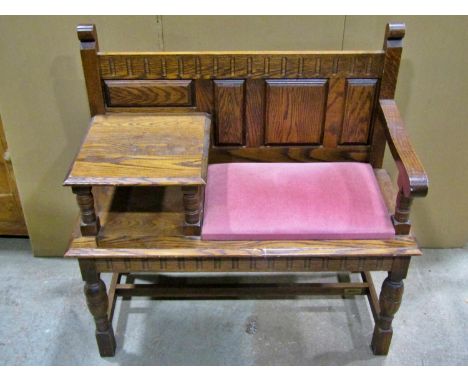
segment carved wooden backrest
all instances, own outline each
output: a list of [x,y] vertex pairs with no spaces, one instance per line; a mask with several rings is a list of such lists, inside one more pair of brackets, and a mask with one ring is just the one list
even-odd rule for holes
[[401,54],[401,41],[404,36],[405,28],[403,24],[388,24],[386,30],[383,50],[373,51],[275,52],[210,52],[190,53],[180,52],[108,53],[99,51],[95,25],[78,26],[78,35],[81,42],[81,51],[90,107],[92,115],[114,112],[206,112],[213,115],[213,132],[210,162],[249,161],[338,161],[349,160],[370,162],[377,167],[381,165],[385,143],[383,135],[374,126],[374,117],[378,99],[393,99]]

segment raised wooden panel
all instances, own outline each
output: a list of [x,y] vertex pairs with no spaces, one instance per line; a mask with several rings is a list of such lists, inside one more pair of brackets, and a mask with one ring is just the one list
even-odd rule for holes
[[244,123],[244,80],[214,80],[216,133],[215,131],[216,144],[221,145],[243,145],[244,141],[244,131],[243,127]]
[[343,119],[345,99],[345,94],[346,80],[342,78],[332,78],[329,82],[329,86],[327,102],[326,118],[324,132],[323,145],[328,148],[336,148],[339,144]]
[[266,80],[266,121],[265,144],[320,144],[322,140],[328,82],[326,79],[306,79],[302,80]]
[[209,80],[195,80],[195,102],[197,111],[204,112],[211,114],[213,114],[214,108],[214,88],[213,81]]
[[262,146],[264,141],[265,109],[265,81],[258,79],[247,79],[246,84],[245,120],[246,128],[246,147],[257,147]]
[[179,53],[99,53],[99,60],[100,72],[103,79],[197,79],[276,78],[323,78],[327,77],[354,78],[381,78],[382,74],[384,51],[360,52],[344,51],[334,52],[329,52],[229,52]]
[[191,92],[192,94],[191,85],[192,81],[188,80],[108,80],[104,82],[107,101],[108,106],[114,107],[139,106],[190,106],[192,102]]
[[364,144],[368,143],[369,131],[372,119],[372,112],[374,107],[377,84],[377,79],[349,79],[346,86],[345,107],[342,132],[340,142],[342,144]]

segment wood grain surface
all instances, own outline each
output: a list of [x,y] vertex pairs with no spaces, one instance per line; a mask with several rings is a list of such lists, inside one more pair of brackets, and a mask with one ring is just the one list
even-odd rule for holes
[[377,83],[377,79],[348,79],[347,84],[344,117],[340,144],[367,144],[369,137],[369,133],[371,126],[373,111],[375,107],[375,98]]
[[214,97],[216,113],[216,144],[221,145],[242,145],[244,141],[244,102],[244,80],[214,80]]
[[[403,40],[406,30],[405,24],[393,23],[395,24],[387,24],[384,38],[383,49],[385,53],[382,76],[380,82],[378,99],[394,99],[401,58],[403,44]],[[382,168],[386,144],[386,138],[383,125],[380,118],[374,117],[374,123],[371,141],[372,152],[371,157],[371,164],[376,168]],[[379,104],[375,103],[374,116],[378,113]]]
[[341,146],[333,148],[324,147],[320,145],[313,146],[293,145],[276,145],[274,146],[250,147],[212,147],[210,151],[210,163],[241,162],[310,162],[321,161],[325,162],[338,161],[350,161],[367,162],[369,158],[370,147],[363,145]]
[[117,272],[121,273],[134,272],[336,272],[345,271],[349,272],[372,271],[390,271],[396,259],[401,258],[394,256],[383,256],[379,254],[364,256],[347,256],[343,254],[339,256],[332,257],[325,254],[313,256],[290,256],[286,255],[280,256],[237,257],[226,254],[222,256],[190,257],[182,256],[176,257],[171,254],[167,255],[164,251],[153,250],[123,249],[89,249],[75,250],[71,249],[68,256],[83,259],[92,259],[99,272]]
[[350,51],[296,52],[159,52],[102,52],[98,53],[101,75],[103,79],[217,79],[260,78],[312,78],[331,77],[354,78],[373,78],[381,76],[384,56],[384,51]]
[[327,148],[334,149],[339,146],[343,121],[345,98],[346,79],[340,78],[331,78],[329,82],[327,100],[325,126],[324,124],[323,146]]
[[[105,110],[111,112],[179,113],[206,112],[213,115],[212,152],[214,162],[243,160],[270,161],[272,157],[282,161],[311,160],[344,160],[371,161],[376,168],[381,167],[385,145],[385,137],[381,128],[374,128],[377,103],[373,99],[392,98],[395,91],[405,29],[404,24],[390,24],[385,33],[383,49],[372,51],[310,51],[172,52],[99,52],[95,26],[83,26],[80,30],[83,52],[87,58],[83,62],[87,84],[90,90],[90,109],[104,111],[101,83],[126,83],[125,89],[117,87],[126,94],[113,100],[108,94]],[[327,81],[327,88],[324,95],[325,108],[322,102],[304,108],[306,90],[292,87],[283,87],[278,90],[281,94],[268,103],[268,81],[287,81]],[[168,102],[153,98],[159,90],[150,90],[144,85],[153,81],[161,81],[175,87],[182,81],[191,81],[193,85],[193,97],[188,105],[170,104],[178,91],[171,91],[166,96]],[[272,116],[277,106],[288,105],[286,123],[280,123],[279,114]],[[291,150],[283,148],[269,148],[270,145],[290,146]],[[367,145],[366,153],[354,146]],[[291,112],[302,109],[305,115]],[[96,61],[100,79],[96,78]],[[302,143],[306,147],[294,148]],[[296,91],[305,96],[297,96]],[[309,124],[301,123],[301,118]]]
[[167,106],[191,106],[192,102],[192,81],[188,80],[175,80],[171,81],[163,80],[149,80],[139,81],[117,80],[109,80],[104,82],[107,101],[107,105],[111,107],[152,106],[162,107]]
[[319,79],[310,79],[306,80],[266,80],[266,144],[305,144],[316,145],[321,143],[325,116],[325,111],[327,92],[327,80]]
[[245,105],[245,116],[246,138],[246,147],[257,147],[262,146],[264,142],[265,111],[265,81],[257,79],[247,79],[245,93],[246,100]]
[[136,115],[114,114],[93,117],[88,133],[68,176],[63,184],[67,185],[178,185],[182,184],[193,185],[205,184],[205,178],[209,139],[210,119],[204,114],[167,115]]
[[399,178],[399,182],[406,196],[425,196],[428,191],[428,178],[423,166],[416,153],[413,147],[397,106],[394,100],[381,100],[379,104],[379,115],[384,126],[387,139],[391,152],[397,164],[400,173]]
[[[382,50],[345,52],[169,52],[115,53],[99,52],[95,26],[89,25],[78,27],[91,115],[110,113],[114,115],[96,117],[65,185],[92,185],[97,207],[97,215],[92,208],[92,197],[88,191],[81,194],[82,219],[101,227],[96,237],[87,237],[81,234],[78,226],[66,257],[79,258],[89,308],[96,322],[96,335],[101,355],[114,355],[115,341],[111,323],[107,315],[108,307],[104,284],[99,277],[100,272],[128,273],[141,272],[361,272],[372,310],[376,323],[372,343],[374,354],[387,354],[392,334],[391,323],[399,305],[411,256],[422,255],[415,240],[410,234],[409,214],[412,196],[424,196],[427,191],[427,177],[412,147],[393,99],[395,92],[405,29],[404,24],[388,24]],[[229,241],[203,241],[198,237],[184,236],[184,228],[201,222],[203,192],[209,153],[211,162],[252,161],[370,161],[374,167],[381,168],[386,139],[399,168],[398,199],[387,172],[376,169],[375,174],[390,215],[395,210],[393,218],[397,235],[391,240]],[[323,285],[267,285],[262,289],[252,285],[228,289],[211,285],[212,296],[255,294],[254,289],[262,292],[264,296],[281,292],[286,295],[301,289],[307,292],[337,293],[357,285],[339,282],[332,287]],[[145,285],[139,292],[165,298],[171,293],[204,296],[203,290]],[[378,300],[369,271],[389,271]],[[134,285],[120,286],[117,275],[112,282],[116,290],[130,296],[138,291]],[[210,148],[209,120],[204,116],[194,117],[194,112],[211,113],[213,117],[212,143]],[[117,113],[142,113],[146,116],[133,116]],[[168,189],[157,185],[178,185]],[[186,113],[185,118],[173,113]],[[111,305],[116,301],[111,292]],[[111,187],[124,184],[131,187]],[[157,115],[168,112],[173,116]]]
[[80,51],[86,86],[89,106],[91,116],[105,113],[105,105],[101,80],[100,77],[100,73],[98,53],[99,47],[96,27],[92,24],[87,24],[77,26],[77,34],[80,41]]

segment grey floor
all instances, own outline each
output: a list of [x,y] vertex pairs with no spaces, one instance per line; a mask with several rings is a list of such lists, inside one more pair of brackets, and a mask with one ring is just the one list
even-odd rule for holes
[[[100,359],[95,343],[93,321],[85,305],[77,262],[69,260],[33,258],[28,239],[0,238],[0,364],[9,365],[446,365],[468,365],[468,249],[440,250],[426,250],[423,257],[414,259],[406,283],[403,304],[394,321],[394,336],[390,353],[387,357],[374,357],[369,348],[373,327],[370,311],[364,297],[295,299],[290,300],[172,301],[156,301],[145,298],[136,298],[118,303],[114,320],[118,348],[115,358]],[[379,286],[386,274],[376,273],[374,279]],[[332,280],[332,274],[314,276]]]

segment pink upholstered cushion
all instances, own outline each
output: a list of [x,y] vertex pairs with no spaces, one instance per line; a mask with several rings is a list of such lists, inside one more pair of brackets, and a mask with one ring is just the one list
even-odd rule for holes
[[202,235],[202,240],[275,240],[340,239],[388,239],[394,237],[394,230],[371,166],[363,163],[232,163],[209,165],[205,198],[205,208]]

